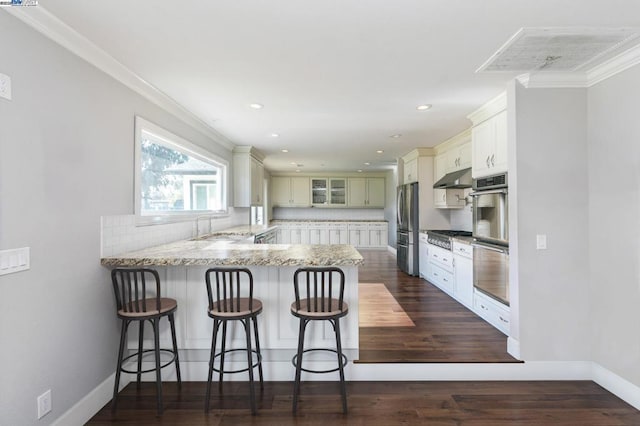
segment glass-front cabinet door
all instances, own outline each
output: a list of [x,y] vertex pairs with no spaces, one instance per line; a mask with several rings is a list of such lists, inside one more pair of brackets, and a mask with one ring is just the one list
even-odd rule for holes
[[328,204],[327,178],[311,178],[312,203],[314,205],[324,205]]
[[347,189],[346,186],[346,178],[329,178],[330,198],[330,204],[336,206],[346,206],[347,199],[346,194]]

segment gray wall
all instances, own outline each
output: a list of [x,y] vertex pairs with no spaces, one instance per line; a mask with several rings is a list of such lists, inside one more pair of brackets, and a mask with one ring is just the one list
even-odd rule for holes
[[640,121],[637,104],[640,97],[640,66],[636,66],[590,88],[588,94],[589,184],[589,264],[591,299],[592,358],[596,362],[640,387],[640,160]]
[[[515,164],[510,163],[510,215],[513,220],[510,224],[511,255],[519,260],[513,285],[517,286],[515,308],[519,313],[520,328],[514,335],[519,337],[522,358],[528,360],[589,360],[589,303],[587,259],[589,255],[588,246],[588,186],[586,89],[526,89],[516,83],[510,88],[509,99],[513,108],[509,123],[511,128],[509,144],[516,144],[517,157]],[[548,250],[536,250],[536,234],[547,234]]]
[[[0,43],[0,72],[12,76],[13,101],[0,100],[0,249],[31,246],[31,270],[0,277],[0,367],[0,424],[7,425],[49,424],[101,383],[114,372],[119,331],[108,270],[100,266],[100,215],[133,214],[133,189],[134,115],[139,115],[229,160],[232,154],[90,65],[5,13],[0,13],[0,39],[10,42]],[[36,397],[48,389],[52,389],[53,411],[39,422],[36,418]]]

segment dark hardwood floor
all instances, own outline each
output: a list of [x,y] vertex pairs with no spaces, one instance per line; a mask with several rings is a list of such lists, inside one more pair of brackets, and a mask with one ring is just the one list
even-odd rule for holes
[[488,426],[515,425],[600,425],[640,425],[640,413],[593,382],[583,381],[537,382],[348,382],[347,387],[349,410],[347,415],[342,414],[337,382],[303,382],[297,415],[291,414],[293,384],[289,382],[266,382],[263,392],[257,390],[258,416],[251,416],[248,406],[248,382],[224,382],[222,398],[215,385],[209,414],[204,413],[205,382],[185,382],[179,393],[175,382],[163,384],[165,410],[162,416],[156,417],[155,383],[143,383],[139,391],[133,382],[121,392],[116,414],[112,415],[109,403],[87,423],[91,425],[232,425],[357,425],[378,426],[401,425],[459,425]]
[[416,327],[360,327],[360,356],[358,362],[376,363],[395,362],[440,362],[453,363],[462,362],[489,363],[520,362],[507,353],[507,337],[503,334],[439,289],[421,278],[409,276],[397,269],[395,257],[385,250],[360,250],[366,262],[359,269],[359,282],[364,283],[384,283],[387,288],[414,323]]

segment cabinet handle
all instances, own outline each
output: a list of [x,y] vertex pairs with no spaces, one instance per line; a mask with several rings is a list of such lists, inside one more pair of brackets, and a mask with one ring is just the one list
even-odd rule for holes
[[501,316],[499,316],[499,318],[502,322],[507,323],[509,323],[509,321],[505,319]]
[[487,168],[491,167],[490,166],[490,156],[487,156],[486,161]]
[[486,307],[482,304],[480,304],[481,308],[486,311],[488,311],[488,308]]
[[494,155],[491,155],[491,164],[493,168],[494,165],[494,159],[495,161]]

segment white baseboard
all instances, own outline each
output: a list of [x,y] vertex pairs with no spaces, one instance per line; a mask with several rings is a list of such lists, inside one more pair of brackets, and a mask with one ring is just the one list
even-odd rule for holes
[[519,360],[521,359],[520,344],[519,340],[517,340],[511,337],[508,337],[507,342],[507,351],[510,355]]
[[387,246],[387,249],[392,255],[397,256],[397,249],[391,246]]
[[630,382],[607,369],[596,363],[593,363],[592,370],[592,380],[607,390],[637,409],[640,410],[640,387]]
[[[115,376],[115,372],[64,413],[51,424],[53,426],[75,426],[85,424],[103,407],[112,399]],[[127,374],[121,374],[119,389],[123,389],[131,381]]]

